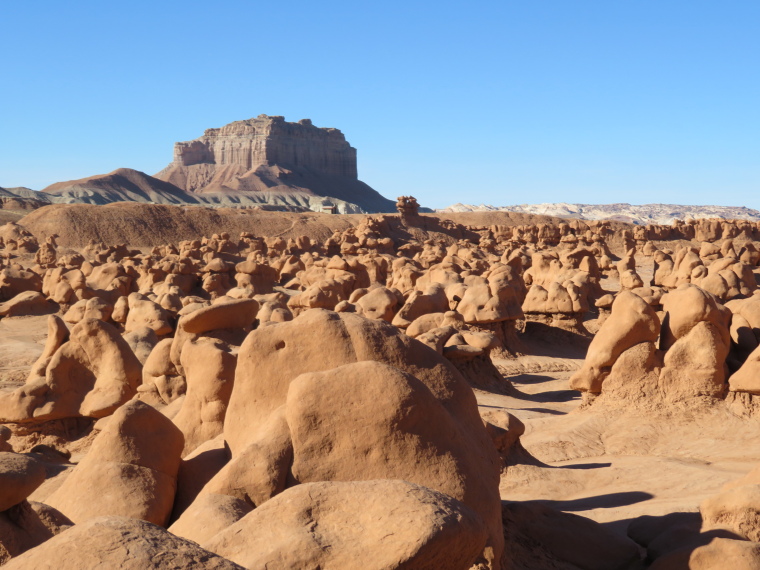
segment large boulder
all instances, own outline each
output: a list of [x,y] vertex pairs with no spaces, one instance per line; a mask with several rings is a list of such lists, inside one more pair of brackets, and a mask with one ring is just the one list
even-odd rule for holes
[[660,343],[660,347],[665,350],[664,365],[660,375],[660,387],[673,399],[702,396],[721,397],[725,394],[727,371],[726,361],[730,347],[730,329],[731,311],[719,303],[713,295],[692,284],[685,284],[664,296],[662,301],[665,312]]
[[[478,413],[476,399],[466,380],[445,358],[384,322],[366,319],[354,314],[311,310],[292,321],[254,330],[241,346],[233,391],[225,420],[224,435],[233,455],[231,465],[253,444],[268,457],[283,457],[262,442],[262,433],[278,434],[283,430],[273,430],[270,420],[284,413],[293,446],[293,472],[296,482],[328,480],[358,480],[399,478],[443,492],[463,502],[483,518],[490,533],[485,555],[491,559],[500,557],[502,540],[498,486],[500,459]],[[269,480],[278,481],[287,477],[287,469],[279,476],[268,474]],[[287,436],[280,445],[288,446]],[[313,421],[313,434],[307,426]]]
[[181,454],[184,442],[181,431],[165,416],[141,401],[133,400],[118,409],[95,439],[88,453],[56,491],[45,501],[78,524],[96,517],[108,515],[124,516],[141,519],[165,526],[171,513],[175,495]]
[[203,549],[193,542],[180,538],[153,524],[141,520],[116,516],[104,516],[79,524],[61,533],[39,546],[13,559],[4,566],[4,570],[27,570],[33,568],[39,570],[79,570],[91,568],[118,568],[122,570],[158,570],[191,568],[202,570],[243,570],[240,566]]
[[348,568],[379,569],[393,568],[457,570],[469,568],[483,549],[487,536],[485,525],[475,513],[460,502],[445,495],[404,481],[381,480],[379,481],[308,483],[289,489],[244,517],[203,544],[208,549],[248,568],[286,569],[295,568]]
[[131,293],[128,297],[128,312],[124,326],[126,332],[130,332],[145,327],[152,329],[158,337],[171,333],[173,329],[168,312],[161,306],[139,293]]
[[223,297],[216,300],[214,304],[202,307],[182,315],[178,322],[176,331],[170,351],[170,359],[179,373],[184,373],[181,362],[181,354],[185,343],[213,331],[228,330],[238,330],[247,332],[252,328],[259,308],[259,303],[253,299],[234,299]]
[[27,291],[18,294],[10,300],[0,304],[0,317],[9,317],[20,316],[39,315],[51,312],[51,305],[48,304],[47,300],[43,294],[36,291]]
[[0,452],[0,512],[5,511],[26,499],[38,487],[44,482],[46,475],[45,468],[42,462],[29,455],[6,452]]

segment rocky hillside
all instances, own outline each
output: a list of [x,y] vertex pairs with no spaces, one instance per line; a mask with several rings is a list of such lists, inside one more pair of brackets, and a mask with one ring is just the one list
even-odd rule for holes
[[[258,236],[281,237],[285,239],[303,236],[322,241],[328,239],[336,230],[342,231],[360,224],[367,217],[363,215],[332,215],[314,212],[267,211],[263,208],[215,208],[194,206],[158,205],[132,202],[101,205],[81,204],[51,204],[29,213],[21,219],[0,217],[0,221],[17,221],[41,241],[52,235],[57,235],[57,243],[63,246],[78,248],[86,246],[91,240],[112,244],[128,244],[135,247],[148,247],[168,243],[176,243],[203,235],[226,232],[235,237],[246,231]],[[403,240],[415,239],[421,243],[428,239],[442,240],[448,243],[467,237],[477,239],[476,235],[463,227],[481,228],[494,225],[509,226],[532,224],[558,224],[560,219],[515,213],[496,212],[490,213],[425,214],[405,223],[398,215],[372,216],[380,221],[383,236]]]
[[654,204],[634,205],[623,203],[596,205],[586,204],[552,203],[529,205],[519,205],[498,207],[482,204],[478,206],[458,203],[436,211],[443,212],[512,212],[545,215],[566,218],[575,218],[587,220],[615,220],[639,225],[654,224],[670,224],[675,220],[704,219],[713,218],[728,219],[745,219],[760,222],[760,211],[744,207],[675,205],[671,204]]
[[97,175],[78,180],[56,183],[44,189],[43,193],[47,195],[50,202],[102,204],[128,201],[164,204],[174,204],[197,203],[199,202],[186,192],[169,183],[159,180],[144,173],[130,169],[123,168],[104,175]]

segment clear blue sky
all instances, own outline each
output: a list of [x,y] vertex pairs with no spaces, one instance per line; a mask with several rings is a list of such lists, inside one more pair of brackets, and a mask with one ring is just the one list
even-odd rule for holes
[[3,52],[0,88],[0,186],[42,188],[48,184],[128,167],[154,174],[171,161],[173,142],[199,137],[205,129],[264,113],[292,120],[311,118],[317,126],[340,128],[358,150],[360,178],[388,197],[412,193],[426,206],[441,207],[457,202],[501,205],[563,201],[588,203],[651,202],[760,206],[760,2],[723,0],[556,0],[335,2],[175,1],[89,2],[32,1],[0,4],[0,40]]

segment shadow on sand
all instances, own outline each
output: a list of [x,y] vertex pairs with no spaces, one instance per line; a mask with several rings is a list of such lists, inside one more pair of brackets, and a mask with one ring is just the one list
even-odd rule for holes
[[544,500],[537,500],[532,502],[543,504],[557,510],[574,512],[598,509],[614,508],[627,506],[648,500],[654,497],[652,494],[639,491],[630,491],[626,492],[613,493],[571,500],[560,501]]

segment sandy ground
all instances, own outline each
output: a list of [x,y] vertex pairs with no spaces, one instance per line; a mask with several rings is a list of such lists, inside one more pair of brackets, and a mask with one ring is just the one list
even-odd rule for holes
[[502,475],[500,490],[504,500],[539,501],[559,510],[585,516],[625,535],[629,521],[643,515],[659,516],[674,512],[696,512],[701,501],[718,492],[724,484],[741,477],[760,463],[760,420],[735,417],[722,403],[717,405],[646,410],[620,408],[599,410],[595,405],[582,407],[579,393],[568,389],[568,379],[583,361],[579,350],[577,357],[529,356],[497,363],[520,394],[516,397],[477,391],[480,407],[503,408],[523,421],[527,427],[521,443],[537,461],[536,465],[524,464],[510,467]]
[[47,338],[47,324],[48,316],[42,316],[16,317],[0,319],[0,391],[23,384],[27,377],[31,366],[41,354]]

